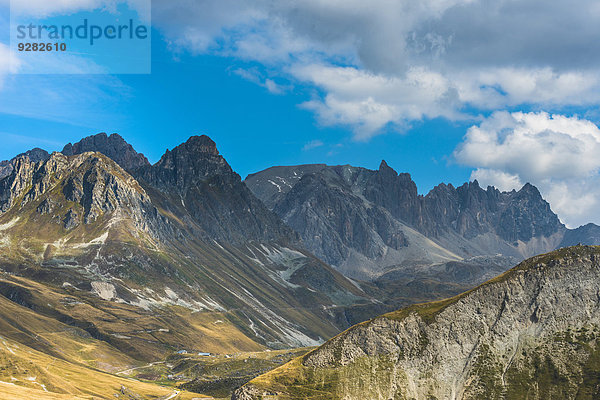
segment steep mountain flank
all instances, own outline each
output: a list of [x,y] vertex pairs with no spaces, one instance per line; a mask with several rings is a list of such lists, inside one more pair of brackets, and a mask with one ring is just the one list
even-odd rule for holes
[[355,326],[334,338],[312,352],[254,380],[236,392],[233,398],[239,400],[260,399],[392,399],[594,399],[600,397],[600,308],[598,303],[600,282],[600,247],[578,246],[564,249],[529,259],[502,275],[466,293],[443,301],[416,305],[385,315]]
[[192,221],[195,226],[199,228],[196,235],[215,240],[222,240],[231,243],[241,244],[251,240],[267,241],[272,240],[297,241],[297,235],[259,201],[242,182],[240,178],[219,153],[215,144],[208,136],[193,136],[186,142],[166,153],[156,164],[138,169],[133,172],[143,186],[147,187],[157,201],[168,213],[172,213],[185,222]]
[[[68,290],[77,302],[90,301],[87,295],[92,294],[97,300],[127,306],[129,315],[153,312],[165,321],[160,328],[169,331],[156,339],[151,352],[143,329],[123,332],[111,324],[93,322],[92,314],[85,315],[81,323],[91,323],[90,332],[131,357],[145,359],[162,356],[186,344],[179,332],[189,329],[187,337],[200,334],[205,338],[197,341],[205,349],[218,350],[224,341],[221,331],[226,328],[241,348],[268,346],[275,347],[313,345],[347,327],[347,321],[338,315],[355,304],[372,304],[369,296],[351,282],[296,244],[295,234],[253,196],[216,150],[213,142],[205,138],[196,138],[168,153],[154,168],[144,167],[141,171],[153,184],[137,180],[115,162],[101,153],[88,152],[72,156],[56,152],[45,161],[33,163],[25,155],[16,159],[12,173],[0,181],[0,265],[3,271],[29,278],[61,291]],[[208,329],[196,319],[222,322],[221,329]]]

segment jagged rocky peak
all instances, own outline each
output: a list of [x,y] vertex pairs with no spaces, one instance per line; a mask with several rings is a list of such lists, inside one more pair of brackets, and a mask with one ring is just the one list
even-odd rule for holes
[[538,189],[527,182],[520,191],[509,193],[510,200],[500,216],[499,227],[498,231],[500,236],[507,240],[518,241],[526,241],[533,237],[548,237],[564,230],[565,228],[556,214],[552,212],[550,204],[543,199]]
[[232,169],[226,161],[220,154],[214,141],[205,135],[191,137],[184,143],[171,150],[167,150],[158,162],[152,166],[140,170],[139,174],[144,180],[161,189],[168,189],[174,187],[181,193],[185,193],[190,187],[194,187],[199,183],[218,176],[223,179],[241,182],[241,178]]
[[202,230],[194,234],[202,237],[234,243],[241,243],[251,240],[297,240],[297,235],[277,216],[266,208],[250,191],[219,152],[214,141],[205,135],[190,137],[186,142],[166,152],[156,164],[138,169],[133,173],[143,186],[150,188],[153,193],[163,198],[161,201],[168,210],[184,220],[191,219],[190,224],[197,226]]
[[50,154],[47,151],[40,148],[34,148],[30,150],[29,150],[24,153],[23,153],[18,156],[25,156],[29,158],[32,162],[38,162],[43,161],[49,158]]
[[13,170],[13,163],[16,159],[20,157],[24,157],[28,158],[32,162],[39,162],[45,160],[50,156],[48,152],[42,149],[38,148],[34,148],[18,155],[10,160],[5,160],[0,162],[0,179],[1,179],[9,175]]
[[147,159],[143,154],[139,153],[119,135],[114,133],[109,136],[105,133],[100,133],[95,135],[87,137],[74,144],[69,143],[63,148],[62,153],[68,156],[91,151],[96,151],[102,153],[116,162],[123,168],[127,170],[131,170],[145,166],[150,165]]
[[416,185],[412,180],[410,173],[400,173],[396,172],[393,168],[389,166],[385,160],[382,160],[379,167],[376,175],[379,176],[380,181],[385,181],[386,179],[390,181],[395,181],[410,187],[411,189],[415,188],[414,189],[415,194],[417,190]]
[[401,220],[413,224],[418,218],[419,208],[419,198],[416,184],[408,173],[398,173],[393,169],[383,160],[379,168],[367,181],[363,189],[365,198],[382,207],[388,210],[392,215]]

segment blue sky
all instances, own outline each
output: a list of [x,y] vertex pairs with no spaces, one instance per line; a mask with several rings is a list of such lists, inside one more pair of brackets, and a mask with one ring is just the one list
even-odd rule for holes
[[[376,169],[383,158],[398,172],[410,172],[423,194],[440,182],[460,184],[473,178],[509,191],[529,181],[538,186],[562,220],[573,226],[590,221],[600,222],[598,181],[600,138],[598,105],[600,101],[599,27],[600,8],[592,1],[544,3],[536,0],[508,1],[397,2],[401,7],[379,0],[371,2],[310,0],[305,2],[227,1],[153,1],[152,74],[143,75],[24,75],[6,62],[11,56],[7,28],[0,31],[0,160],[34,147],[59,151],[64,144],[98,132],[117,132],[155,163],[164,152],[197,133],[212,136],[225,158],[242,177],[270,166],[309,163],[348,164]],[[104,0],[64,1],[58,10],[42,0],[14,1],[31,13],[40,12],[48,16],[103,9]],[[6,0],[0,4],[0,27],[8,27],[9,14]],[[132,8],[145,0],[130,1]],[[564,26],[554,23],[559,16]]]

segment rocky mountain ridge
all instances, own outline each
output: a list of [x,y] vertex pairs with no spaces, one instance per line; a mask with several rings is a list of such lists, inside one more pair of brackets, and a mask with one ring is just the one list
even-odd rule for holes
[[600,243],[590,228],[571,231],[564,226],[535,187],[527,183],[520,191],[502,192],[492,187],[482,189],[476,180],[456,188],[452,185],[440,184],[424,196],[418,194],[416,185],[407,173],[397,173],[383,160],[378,170],[347,166],[329,166],[321,164],[286,167],[273,167],[247,177],[245,182],[253,193],[299,233],[310,250],[349,276],[364,279],[376,279],[383,274],[408,267],[437,265],[477,257],[495,257],[498,253],[509,259],[518,260],[565,245]]
[[236,400],[297,398],[332,399],[387,399],[391,398],[436,399],[594,399],[600,395],[598,378],[600,370],[598,341],[600,337],[600,310],[598,303],[600,280],[600,247],[577,246],[563,249],[527,260],[506,273],[462,295],[443,301],[412,306],[374,319],[356,326],[337,336],[307,355],[253,380],[234,394]]
[[49,153],[42,149],[38,148],[34,148],[24,153],[18,155],[12,159],[8,160],[0,161],[0,179],[1,179],[10,174],[13,170],[13,161],[21,157],[26,157],[33,162],[37,162],[45,160],[49,157]]

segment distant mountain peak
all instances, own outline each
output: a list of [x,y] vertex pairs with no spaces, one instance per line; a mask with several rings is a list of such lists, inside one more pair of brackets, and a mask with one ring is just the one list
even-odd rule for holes
[[389,166],[385,160],[382,160],[379,167],[378,172],[381,173],[385,174],[387,176],[398,176],[398,174],[393,168]]
[[389,168],[391,169],[385,160],[382,160],[380,164],[379,169],[380,171],[385,169]]
[[38,162],[44,160],[45,160],[50,156],[48,152],[45,150],[36,147],[21,154],[18,156],[25,156],[29,157],[30,160],[34,162]]
[[99,152],[112,159],[116,162],[123,168],[127,170],[132,170],[141,167],[146,166],[150,164],[145,156],[134,149],[132,145],[127,142],[118,134],[114,133],[109,136],[103,132],[82,139],[78,142],[74,144],[70,143],[65,146],[62,151],[63,154],[69,156],[91,151]]
[[254,196],[219,152],[214,141],[205,135],[191,137],[185,142],[171,150],[167,150],[157,163],[134,171],[134,175],[145,185],[158,190],[172,206],[171,210],[174,214],[181,212],[181,218],[190,218],[207,234],[197,233],[214,239],[238,243],[248,240],[297,239],[295,233],[281,221],[279,217],[270,211]]
[[205,135],[198,136],[191,136],[186,142],[179,146],[180,147],[184,146],[185,147],[194,149],[196,151],[203,153],[208,153],[214,155],[219,155],[219,152],[217,148],[216,144],[209,136]]
[[194,186],[199,182],[214,176],[218,176],[240,182],[241,179],[232,169],[226,161],[220,154],[214,141],[209,137],[205,135],[199,136],[192,136],[185,142],[177,146],[171,150],[167,150],[156,164],[148,168],[152,176],[148,176],[145,172],[145,179],[152,182],[159,187],[163,187],[166,185],[175,185],[179,191],[185,192],[190,186]]
[[518,191],[521,193],[526,193],[536,197],[542,197],[540,192],[539,192],[538,188],[528,182]]

